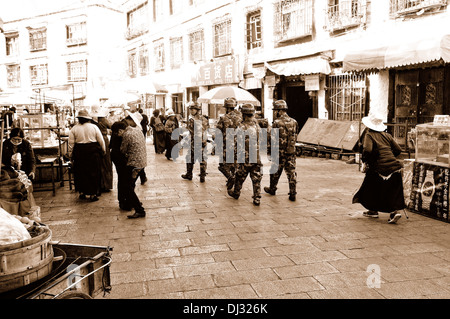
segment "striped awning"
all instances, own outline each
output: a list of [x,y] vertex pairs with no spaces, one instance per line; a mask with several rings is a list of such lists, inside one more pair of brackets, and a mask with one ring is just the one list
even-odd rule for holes
[[358,72],[374,70],[378,70],[401,67],[418,64],[433,62],[441,60],[446,63],[450,63],[450,34],[438,37],[429,36],[429,38],[419,39],[405,43],[400,40],[391,44],[384,46],[371,48],[350,52],[344,57],[343,64],[343,72]]
[[299,75],[321,74],[325,74],[327,75],[331,73],[329,61],[325,58],[320,56],[316,57],[303,58],[296,60],[290,60],[279,62],[265,62],[265,67],[274,73],[280,75],[288,76]]

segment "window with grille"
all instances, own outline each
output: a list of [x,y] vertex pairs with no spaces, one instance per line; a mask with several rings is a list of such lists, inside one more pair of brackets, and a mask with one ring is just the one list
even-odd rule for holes
[[18,34],[16,34],[12,36],[6,36],[5,40],[6,42],[6,55],[9,56],[17,56],[19,53],[19,38]]
[[261,17],[261,13],[262,12],[258,11],[252,13],[247,16],[247,49],[250,50],[259,47],[261,47],[262,43]]
[[155,61],[154,63],[155,67],[155,71],[164,71],[165,65],[165,57],[164,42],[161,40],[154,42],[154,57]]
[[82,23],[78,23],[66,26],[66,42],[67,46],[76,45],[86,44],[87,42],[87,37],[86,22],[80,22]]
[[75,82],[86,81],[87,79],[87,61],[85,60],[81,60],[79,61],[75,61],[69,62],[67,63],[68,81],[71,82]]
[[390,14],[403,14],[414,13],[420,10],[426,10],[443,7],[447,6],[447,0],[390,0]]
[[9,88],[20,87],[20,66],[18,65],[7,65],[7,84]]
[[128,52],[128,75],[133,78],[136,77],[138,71],[137,66],[137,59],[136,50],[132,50]]
[[139,64],[140,74],[143,75],[147,75],[149,71],[149,57],[148,50],[147,46],[141,46],[140,50],[139,51]]
[[45,50],[47,46],[47,35],[46,37],[47,32],[46,29],[41,29],[39,30],[34,30],[30,31],[29,35],[30,39],[30,51],[32,51]]
[[366,14],[366,9],[365,0],[329,0],[327,12],[327,16],[328,30],[333,31],[347,28],[360,25],[364,22]]
[[189,34],[189,58],[190,62],[199,61],[205,60],[204,59],[204,32],[203,30],[199,30]]
[[31,84],[34,85],[43,85],[48,84],[48,65],[46,64],[42,64],[38,65],[30,66],[30,72]]
[[274,29],[276,41],[280,42],[312,35],[313,15],[313,0],[282,0],[275,3],[275,15],[274,20],[275,24]]
[[170,40],[170,46],[171,66],[173,69],[178,68],[182,65],[183,61],[183,41],[182,37],[177,37],[179,38],[174,38]]
[[213,26],[214,42],[214,57],[217,57],[229,54],[231,53],[231,20],[227,20],[222,22],[218,23]]
[[329,120],[346,121],[359,121],[365,116],[366,108],[366,75],[354,75],[345,74],[339,75],[329,76],[328,80],[329,100]]
[[149,16],[148,7],[148,3],[146,2],[131,11],[127,13],[127,30],[126,39],[130,39],[134,38],[143,34],[147,31],[147,27]]

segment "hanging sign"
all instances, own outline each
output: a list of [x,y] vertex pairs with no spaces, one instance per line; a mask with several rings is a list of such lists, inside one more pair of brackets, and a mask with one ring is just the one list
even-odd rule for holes
[[320,89],[320,75],[309,75],[305,76],[305,91],[319,91]]

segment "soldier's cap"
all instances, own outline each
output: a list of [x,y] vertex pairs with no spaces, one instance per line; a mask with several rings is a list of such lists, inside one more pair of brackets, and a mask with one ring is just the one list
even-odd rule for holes
[[253,114],[255,113],[255,109],[253,105],[246,103],[248,104],[243,104],[241,108],[242,115],[243,114]]
[[273,110],[287,110],[288,108],[287,103],[283,100],[278,100],[274,102],[273,103]]
[[229,97],[224,100],[224,107],[227,108],[235,108],[237,104],[237,100],[233,97]]
[[194,109],[201,110],[201,106],[196,102],[191,102],[188,107],[190,109]]

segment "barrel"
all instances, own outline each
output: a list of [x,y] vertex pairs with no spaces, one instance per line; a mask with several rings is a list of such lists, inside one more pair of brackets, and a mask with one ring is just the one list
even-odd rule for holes
[[0,293],[9,291],[26,286],[50,274],[52,270],[54,255],[53,248],[50,242],[52,235],[50,229],[42,227],[38,231],[37,235],[29,239],[15,243],[4,245],[0,245]]

